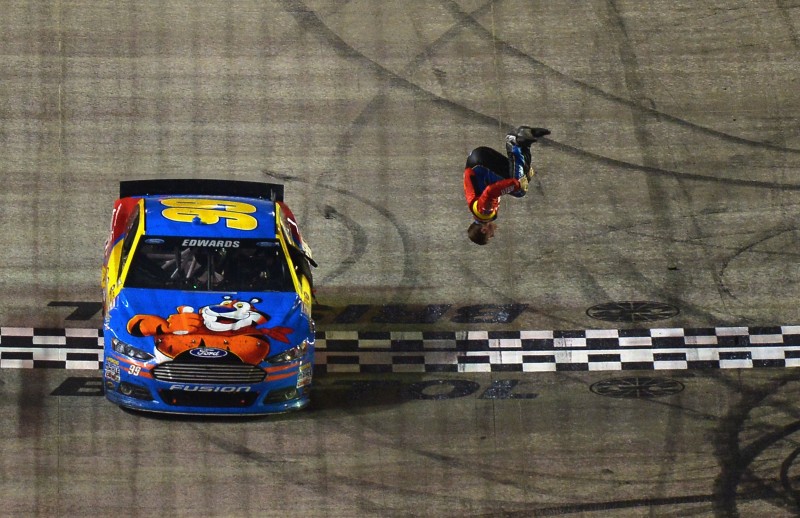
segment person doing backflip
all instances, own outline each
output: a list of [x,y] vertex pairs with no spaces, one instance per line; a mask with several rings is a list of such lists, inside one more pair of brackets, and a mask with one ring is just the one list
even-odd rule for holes
[[494,235],[499,205],[500,196],[506,194],[516,197],[523,197],[527,192],[529,182],[535,173],[531,165],[530,145],[540,138],[550,134],[548,129],[525,126],[521,126],[506,135],[506,156],[491,148],[482,146],[474,149],[467,158],[464,176],[464,189],[466,200],[474,221],[468,228],[468,235],[471,241],[484,246]]

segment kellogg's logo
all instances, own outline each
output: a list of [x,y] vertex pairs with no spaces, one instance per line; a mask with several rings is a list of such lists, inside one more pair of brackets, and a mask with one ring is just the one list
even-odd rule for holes
[[228,352],[220,349],[212,348],[196,348],[189,351],[190,355],[200,358],[221,358],[227,356]]

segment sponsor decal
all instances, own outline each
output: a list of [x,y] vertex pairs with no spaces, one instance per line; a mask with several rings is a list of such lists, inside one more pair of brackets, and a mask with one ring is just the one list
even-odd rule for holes
[[297,388],[310,385],[312,380],[312,364],[308,362],[300,364],[299,371],[297,381]]
[[240,241],[236,240],[226,240],[204,239],[184,239],[181,246],[188,247],[192,247],[196,246],[201,247],[215,247],[238,248],[240,245]]
[[[285,326],[261,327],[270,320],[271,316],[254,306],[262,300],[253,298],[248,301],[234,299],[225,295],[220,303],[203,307],[196,311],[192,306],[177,306],[176,312],[164,318],[158,315],[144,314],[136,314],[128,321],[127,329],[130,334],[137,337],[152,336],[157,350],[172,359],[188,350],[196,357],[213,359],[223,357],[229,353],[238,357],[246,363],[254,365],[262,361],[269,353],[272,340],[284,343],[290,343],[289,337],[294,330]],[[206,347],[199,347],[197,343],[202,343]],[[193,352],[197,349],[206,349],[203,351]]]
[[118,360],[109,357],[105,359],[104,364],[104,377],[108,379],[118,383],[120,380],[120,365]]
[[199,385],[177,384],[171,384],[169,390],[191,392],[210,392],[229,393],[250,392],[251,387],[247,386],[221,386]]
[[202,348],[191,349],[189,352],[191,355],[200,358],[221,358],[227,356],[227,352],[223,350],[214,348]]

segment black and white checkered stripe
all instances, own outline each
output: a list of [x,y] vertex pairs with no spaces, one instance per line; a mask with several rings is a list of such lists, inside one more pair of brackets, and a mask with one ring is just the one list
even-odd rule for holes
[[0,327],[0,368],[26,368],[93,369],[99,368],[103,352],[103,337],[98,329],[71,328],[63,329],[35,328]]
[[[665,328],[630,330],[402,332],[323,331],[317,333],[315,361],[318,372],[513,372],[612,370],[704,369],[800,366],[800,326],[763,327]],[[0,327],[0,368],[35,368],[97,369],[102,361],[103,337],[98,329],[55,329]]]
[[376,333],[331,331],[317,338],[317,362],[328,372],[523,372],[585,370],[641,370],[773,367],[800,366],[800,326],[780,326],[767,328],[728,327],[695,329],[673,328],[638,330],[524,331],[503,332],[475,331],[439,333],[433,332],[407,333],[398,332]]

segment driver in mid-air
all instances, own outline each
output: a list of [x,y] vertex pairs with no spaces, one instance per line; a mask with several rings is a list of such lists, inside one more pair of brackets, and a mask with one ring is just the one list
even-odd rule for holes
[[524,196],[527,192],[529,182],[535,173],[531,166],[530,146],[540,138],[550,134],[548,129],[525,126],[521,126],[506,135],[506,156],[491,148],[482,146],[473,150],[468,157],[464,174],[464,189],[466,200],[474,221],[468,228],[468,235],[471,241],[484,246],[494,236],[500,196],[506,194],[518,197]]

